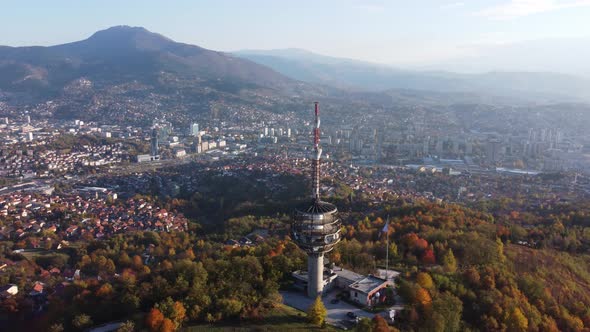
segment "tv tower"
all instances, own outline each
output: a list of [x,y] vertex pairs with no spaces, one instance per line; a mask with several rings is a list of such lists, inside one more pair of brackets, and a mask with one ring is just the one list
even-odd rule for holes
[[291,229],[291,233],[292,237],[299,247],[307,253],[308,257],[308,273],[307,296],[314,298],[322,294],[324,283],[323,279],[324,261],[324,254],[332,250],[335,245],[340,241],[340,232],[341,222],[337,215],[337,208],[332,204],[320,200],[320,171],[322,150],[320,146],[320,128],[319,107],[318,102],[315,102],[315,118],[313,138],[314,140],[314,148],[312,154],[312,189],[311,202],[295,209],[294,218]]

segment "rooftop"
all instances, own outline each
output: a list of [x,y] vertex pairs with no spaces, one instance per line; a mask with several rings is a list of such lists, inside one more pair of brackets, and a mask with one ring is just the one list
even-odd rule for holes
[[360,280],[355,282],[349,286],[352,289],[365,293],[369,293],[374,289],[380,286],[387,281],[384,279],[379,278],[371,275],[368,276]]
[[310,203],[299,206],[297,209],[298,212],[306,214],[316,214],[333,213],[337,212],[337,208],[333,204],[319,200],[314,199]]
[[333,271],[338,277],[346,279],[351,281],[354,282],[358,281],[364,278],[365,276],[354,272],[350,270],[345,269],[338,267],[334,267]]

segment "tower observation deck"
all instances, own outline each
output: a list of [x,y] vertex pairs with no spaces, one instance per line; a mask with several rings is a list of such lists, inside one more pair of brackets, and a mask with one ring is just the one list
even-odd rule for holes
[[307,253],[308,257],[308,281],[307,292],[308,296],[314,298],[322,294],[323,288],[323,284],[324,254],[332,250],[335,245],[340,241],[340,232],[341,222],[337,214],[337,208],[332,204],[320,200],[320,168],[322,150],[320,146],[320,129],[319,106],[316,101],[315,106],[314,141],[314,148],[312,152],[312,190],[311,201],[295,209],[294,218],[291,229],[291,233],[292,237],[299,247]]

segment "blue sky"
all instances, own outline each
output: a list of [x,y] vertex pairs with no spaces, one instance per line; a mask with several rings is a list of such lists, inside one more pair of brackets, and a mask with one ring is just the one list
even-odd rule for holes
[[249,49],[303,48],[323,54],[391,64],[415,64],[440,62],[482,52],[489,46],[537,39],[590,37],[590,0],[447,0],[210,0],[34,0],[3,0],[0,18],[0,45],[20,46],[25,45],[49,45],[84,39],[96,31],[115,25],[142,26],[176,40],[222,51]]

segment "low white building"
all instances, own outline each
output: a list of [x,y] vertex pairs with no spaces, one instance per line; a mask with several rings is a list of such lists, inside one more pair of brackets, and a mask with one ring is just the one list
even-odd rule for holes
[[384,302],[385,298],[384,299],[385,294],[384,289],[388,287],[393,287],[394,285],[392,281],[370,275],[360,280],[359,280],[348,286],[351,300],[361,305],[372,306]]
[[15,295],[18,294],[18,286],[14,284],[10,284],[0,287],[0,297],[7,298]]
[[[325,268],[323,278],[323,292],[324,294],[336,288],[346,291],[349,295],[350,300],[364,306],[374,306],[387,300],[385,288],[390,287],[393,289],[394,283],[391,279],[392,276],[396,276],[400,273],[390,270],[389,271],[390,280],[388,280],[371,275],[366,276],[340,267],[335,267],[332,269]],[[307,271],[296,271],[292,273],[294,280],[294,287],[303,291],[307,291],[308,277]],[[385,277],[385,272],[381,274]]]

